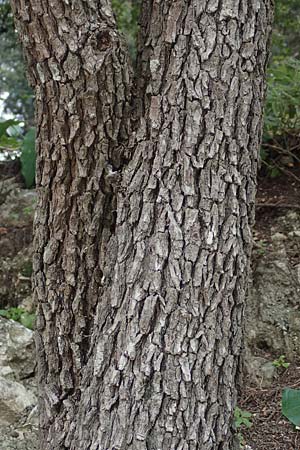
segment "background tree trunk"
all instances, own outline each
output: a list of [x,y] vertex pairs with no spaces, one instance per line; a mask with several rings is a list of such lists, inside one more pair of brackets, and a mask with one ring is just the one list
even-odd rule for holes
[[14,0],[13,5],[37,94],[38,170],[39,200],[36,223],[35,291],[39,302],[39,315],[37,335],[41,398],[41,449],[229,450],[232,443],[231,418],[236,399],[236,386],[242,342],[242,320],[251,248],[251,227],[253,223],[257,164],[261,132],[267,51],[272,15],[270,0],[188,2],[184,0],[143,1],[137,68],[137,97],[134,101],[136,122],[129,141],[128,103],[130,99],[128,59],[116,30],[111,10],[106,2],[61,1],[24,3]]

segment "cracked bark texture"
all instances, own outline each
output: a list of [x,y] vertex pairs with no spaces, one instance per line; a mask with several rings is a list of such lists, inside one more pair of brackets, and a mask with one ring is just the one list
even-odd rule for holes
[[29,78],[36,91],[37,167],[38,202],[35,226],[34,288],[38,304],[38,315],[36,336],[39,368],[41,425],[41,450],[67,448],[63,441],[65,430],[74,419],[80,395],[80,385],[87,354],[96,306],[110,280],[112,268],[105,278],[103,271],[105,254],[110,254],[113,262],[113,239],[116,212],[115,187],[118,171],[126,159],[124,144],[128,141],[129,125],[128,115],[130,95],[130,67],[128,63],[127,51],[117,32],[112,10],[108,2],[86,1],[12,1],[17,24],[29,66]]
[[39,205],[36,220],[35,292],[39,302],[39,316],[37,334],[41,397],[41,449],[104,450],[232,450],[231,419],[236,400],[236,388],[242,344],[242,322],[251,248],[258,155],[261,133],[266,65],[273,7],[271,0],[143,0],[137,67],[134,127],[129,122],[130,82],[127,53],[117,32],[110,5],[105,1],[14,1],[15,14],[37,94],[38,164]]

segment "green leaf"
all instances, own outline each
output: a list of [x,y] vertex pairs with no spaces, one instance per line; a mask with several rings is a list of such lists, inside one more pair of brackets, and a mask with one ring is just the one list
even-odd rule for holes
[[11,307],[11,308],[0,310],[0,316],[16,321],[20,323],[24,326],[30,329],[34,329],[35,321],[36,317],[34,313],[30,313],[24,310],[24,308],[16,307]]
[[252,417],[252,413],[245,411],[242,412],[242,417],[245,418],[251,418]]
[[0,146],[3,147],[8,150],[12,150],[20,148],[20,141],[19,141],[14,137],[9,137],[5,135],[4,135],[0,137]]
[[282,397],[282,414],[292,423],[296,426],[300,426],[300,389],[295,389],[287,388],[283,390]]
[[33,328],[34,330],[35,320],[35,314],[31,314],[27,312],[25,312],[21,315],[20,319],[20,323],[24,326],[32,330]]
[[280,171],[277,167],[273,167],[270,171],[270,176],[271,178],[275,178],[279,176],[281,172]]
[[8,309],[9,317],[11,319],[15,321],[19,321],[24,310],[22,308],[16,307],[12,307]]
[[19,125],[20,122],[12,119],[7,120],[2,122],[0,122],[0,137],[1,137],[6,134],[7,129],[10,127],[14,126]]
[[252,416],[252,413],[242,410],[238,407],[236,407],[234,413],[234,421],[236,429],[238,429],[243,426],[249,428],[252,426],[252,422],[249,420]]
[[35,167],[36,163],[35,144],[35,129],[31,128],[26,134],[21,148],[21,172],[25,180],[26,187],[30,189],[33,185],[35,180]]
[[274,366],[277,368],[282,368],[282,367],[287,369],[290,365],[285,359],[285,355],[280,355],[279,358],[273,361],[272,364]]
[[22,308],[16,307],[11,307],[11,308],[0,310],[0,315],[3,317],[17,321],[20,319],[21,315],[24,311]]
[[293,58],[286,55],[284,58],[278,58],[274,59],[269,70],[268,79],[268,88],[267,99],[265,109],[265,117],[264,136],[277,136],[284,135],[288,129],[298,135],[300,112],[299,108],[300,94],[299,88],[300,78],[300,62],[298,58]]
[[2,317],[9,318],[9,312],[6,310],[0,310],[0,316]]

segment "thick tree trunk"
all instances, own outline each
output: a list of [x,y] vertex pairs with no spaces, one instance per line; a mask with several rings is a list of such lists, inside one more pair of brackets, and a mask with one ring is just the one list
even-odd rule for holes
[[128,105],[130,92],[128,62],[107,2],[79,1],[23,2],[13,0],[15,12],[37,94],[38,168],[39,201],[36,224],[35,291],[40,305],[37,335],[41,400],[41,449],[104,450],[109,449],[144,450],[230,450],[232,441],[231,418],[236,399],[236,386],[242,342],[242,320],[251,246],[251,227],[253,223],[257,164],[261,130],[267,51],[272,13],[271,0],[175,1],[144,1],[143,5],[137,71],[134,130],[129,141]]
[[[129,126],[128,116],[130,89],[130,69],[125,48],[117,33],[111,8],[106,1],[70,2],[41,0],[26,2],[12,2],[29,65],[29,77],[36,90],[37,162],[38,199],[35,230],[34,287],[38,302],[37,343],[39,370],[41,425],[41,450],[69,448],[65,438],[66,430],[75,418],[80,396],[80,386],[84,367],[86,363],[96,306],[105,288],[109,286],[113,270],[114,232],[116,217],[116,201],[114,193],[118,172],[127,156],[123,149],[128,140]],[[104,258],[107,253],[112,257],[111,265],[105,274]]]

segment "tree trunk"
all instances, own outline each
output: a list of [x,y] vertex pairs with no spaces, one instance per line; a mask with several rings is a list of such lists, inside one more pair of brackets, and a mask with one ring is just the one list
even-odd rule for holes
[[[131,103],[130,71],[127,54],[107,1],[30,1],[12,0],[15,15],[27,56],[32,82],[36,89],[39,200],[35,228],[35,292],[39,305],[37,336],[39,370],[42,450],[144,450],[228,450],[232,448],[232,415],[236,400],[236,388],[242,344],[242,322],[251,250],[251,228],[253,223],[257,165],[261,131],[267,51],[272,15],[272,0],[149,1],[143,1],[134,99]],[[130,120],[129,102],[134,105]]]

